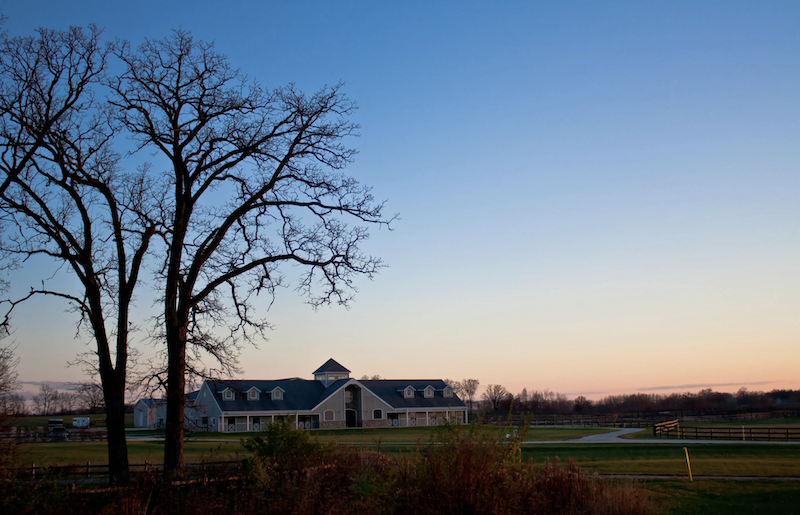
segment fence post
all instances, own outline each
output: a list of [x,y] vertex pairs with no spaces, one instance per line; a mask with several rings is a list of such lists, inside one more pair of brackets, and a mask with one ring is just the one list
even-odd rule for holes
[[144,472],[147,473],[148,471],[148,460],[145,460],[144,467]]
[[690,479],[690,482],[693,482],[693,478],[691,468],[689,455],[688,450],[685,446],[684,448],[686,461]]
[[36,471],[36,464],[34,463],[32,463],[32,479],[35,479]]
[[87,461],[86,468],[86,477],[89,478],[90,476],[90,462]]

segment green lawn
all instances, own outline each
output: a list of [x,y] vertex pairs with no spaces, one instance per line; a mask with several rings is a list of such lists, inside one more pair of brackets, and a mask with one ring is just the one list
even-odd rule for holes
[[[40,465],[59,465],[82,464],[88,462],[95,464],[108,464],[107,445],[101,442],[83,442],[81,443],[49,443],[23,444],[19,446],[19,461],[22,466],[27,466],[33,463]],[[198,462],[204,459],[208,461],[223,461],[234,458],[241,452],[241,442],[237,441],[229,442],[220,442],[201,441],[197,442],[185,442],[185,462]],[[163,463],[164,443],[160,442],[128,442],[129,459],[131,463]]]
[[[409,443],[414,444],[418,442],[427,443],[436,438],[436,427],[413,427],[411,428],[384,428],[362,429],[326,430],[308,430],[312,439],[322,442],[361,443],[368,444]],[[546,441],[559,440],[567,441],[585,436],[613,431],[613,429],[595,428],[533,428],[529,430],[525,439]],[[199,440],[210,439],[229,439],[246,437],[251,433],[212,433],[203,432],[189,434],[186,438]],[[513,428],[506,428],[486,427],[487,434],[492,434],[502,437],[513,432]],[[128,432],[128,434],[163,436],[163,432],[149,431],[151,432]]]
[[[674,475],[685,478],[673,480],[650,479],[637,481],[652,498],[662,506],[665,515],[760,514],[800,514],[800,482],[767,480],[749,481],[704,479],[696,476],[800,476],[800,446],[740,444],[688,446],[695,482],[689,482],[682,444],[582,444],[560,443],[523,445],[523,459],[533,459],[535,464],[544,464],[545,459],[573,457],[585,471],[613,474],[657,474]],[[107,463],[106,446],[103,442],[28,444],[20,446],[20,461],[21,465]],[[412,452],[417,446],[397,442],[416,440],[429,443],[431,429],[420,428],[386,430],[311,432],[317,439],[359,442],[362,435],[364,444],[371,447],[380,442],[381,449],[387,452]],[[185,447],[185,462],[218,461],[240,458],[242,454],[241,439],[218,442],[208,438],[188,438]],[[128,442],[130,463],[162,463],[163,441],[152,442]],[[380,438],[390,431],[390,438]]]
[[800,515],[800,484],[795,481],[773,481],[697,480],[693,482],[686,480],[647,480],[639,483],[658,504],[670,515]]
[[[582,468],[603,473],[685,475],[687,471],[682,444],[633,444],[556,444],[523,446],[523,457],[533,459],[538,463],[543,463],[546,458],[558,457],[563,458],[574,457]],[[800,446],[739,444],[711,445],[688,445],[693,475],[750,476],[800,476]]]

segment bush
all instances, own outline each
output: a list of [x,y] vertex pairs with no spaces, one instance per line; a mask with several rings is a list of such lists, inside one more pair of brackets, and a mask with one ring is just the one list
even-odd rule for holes
[[572,459],[563,464],[557,459],[539,465],[521,460],[520,445],[525,433],[522,427],[505,438],[497,438],[481,426],[445,426],[437,430],[428,445],[419,445],[416,451],[392,455],[335,444],[323,445],[311,442],[307,433],[292,429],[292,420],[287,420],[273,425],[244,442],[251,455],[246,462],[245,475],[233,472],[226,478],[208,483],[173,484],[152,476],[141,478],[129,488],[106,494],[87,496],[74,493],[58,511],[69,513],[139,513],[152,515],[179,512],[187,515],[212,513],[239,514],[392,514],[396,513],[457,514],[644,515],[654,512],[653,505],[635,484],[610,482],[582,471]]

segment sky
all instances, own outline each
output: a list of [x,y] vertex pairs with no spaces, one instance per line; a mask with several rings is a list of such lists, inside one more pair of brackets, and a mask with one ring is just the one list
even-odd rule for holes
[[[339,82],[360,107],[352,119],[361,125],[360,137],[350,143],[360,152],[347,172],[368,186],[400,217],[391,230],[374,230],[364,249],[389,265],[373,280],[360,280],[357,298],[348,310],[337,306],[314,311],[290,288],[281,291],[266,316],[274,326],[268,340],[242,350],[243,378],[310,377],[331,356],[358,376],[378,374],[386,378],[478,378],[482,385],[501,384],[514,394],[525,388],[598,398],[613,393],[800,388],[800,23],[799,2],[671,1],[631,2],[314,1],[221,3],[202,1],[61,1],[0,2],[10,35],[29,35],[39,27],[62,29],[94,23],[105,28],[105,36],[138,42],[165,37],[179,27],[215,44],[233,65],[268,88],[294,83],[306,92]],[[21,379],[29,383],[82,381],[82,369],[65,365],[87,349],[85,338],[75,338],[75,318],[61,302],[40,300],[23,307],[13,319]],[[36,285],[42,270],[32,265],[12,278],[12,294]],[[152,307],[142,299],[140,315]]]

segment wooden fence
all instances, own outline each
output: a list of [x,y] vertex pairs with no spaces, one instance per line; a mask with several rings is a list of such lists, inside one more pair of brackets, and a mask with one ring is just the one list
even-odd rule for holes
[[[642,428],[651,427],[656,423],[660,422],[668,419],[665,417],[629,417],[602,416],[598,417],[574,417],[552,418],[533,418],[529,420],[531,427],[617,427],[622,428],[635,427]],[[525,418],[515,416],[509,417],[502,417],[484,418],[482,423],[490,425],[519,425],[525,422]]]
[[658,437],[663,436],[669,436],[671,432],[677,430],[679,427],[679,419],[668,421],[655,424],[653,427],[654,436]]
[[712,440],[716,439],[750,441],[800,441],[800,428],[778,427],[743,427],[679,427],[676,432],[670,435],[682,439],[707,439]]
[[737,427],[681,427],[678,420],[657,424],[653,428],[654,436],[660,437],[684,439],[713,440],[770,441],[780,442],[785,441],[800,441],[800,427],[780,427],[776,426],[754,427],[741,426]]
[[[738,413],[702,414],[683,412],[671,412],[650,415],[642,413],[638,414],[582,415],[535,415],[529,417],[531,427],[621,427],[653,427],[657,424],[678,420],[682,422],[700,422],[757,420],[777,418],[796,417],[800,416],[797,411],[777,411],[775,412],[760,412]],[[482,420],[483,424],[496,425],[519,425],[526,420],[525,414],[502,415],[498,414],[484,414]],[[480,416],[473,414],[477,421]]]
[[19,428],[15,428],[11,431],[7,431],[0,433],[0,441],[14,441],[18,443],[38,443],[61,442],[76,442],[107,441],[107,430],[103,429],[71,429],[59,434],[54,434],[47,431],[47,428],[40,427],[35,429]]
[[[31,479],[52,479],[94,482],[102,482],[97,480],[109,478],[109,464],[94,464],[86,463],[61,466],[38,466],[34,464],[27,467],[11,469],[20,477],[27,477]],[[222,474],[228,475],[232,472],[240,472],[244,462],[240,460],[230,461],[218,461],[208,462],[204,460],[197,463],[186,463],[184,469],[186,478],[199,477],[205,478]],[[139,474],[156,473],[163,470],[163,464],[148,463],[147,459],[144,463],[137,464],[131,463],[129,469],[132,475]]]

